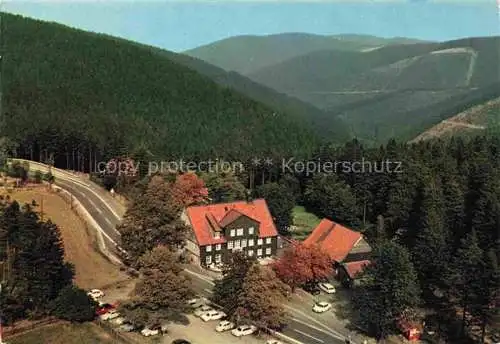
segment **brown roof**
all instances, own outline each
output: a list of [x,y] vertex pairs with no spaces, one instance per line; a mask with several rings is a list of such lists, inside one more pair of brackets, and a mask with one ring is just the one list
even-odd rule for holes
[[331,259],[337,262],[343,261],[353,248],[362,238],[361,233],[352,230],[325,218],[320,223],[306,239],[304,242],[307,245],[318,245],[330,255]]
[[199,245],[208,245],[227,242],[222,235],[218,240],[212,235],[214,224],[216,224],[220,227],[223,228],[241,216],[246,216],[258,222],[259,222],[259,237],[263,238],[268,237],[277,236],[278,233],[266,203],[265,199],[257,199],[250,202],[242,201],[199,206],[191,206],[186,209],[186,213],[196,238]]

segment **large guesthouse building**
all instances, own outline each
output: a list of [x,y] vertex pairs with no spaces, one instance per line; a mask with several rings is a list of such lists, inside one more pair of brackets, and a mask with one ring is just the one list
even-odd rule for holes
[[183,214],[183,219],[190,228],[189,234],[186,245],[186,250],[191,261],[206,267],[212,265],[227,262],[231,252],[238,250],[244,251],[246,255],[261,258],[271,257],[276,254],[277,247],[278,233],[264,198],[255,200],[187,207]]

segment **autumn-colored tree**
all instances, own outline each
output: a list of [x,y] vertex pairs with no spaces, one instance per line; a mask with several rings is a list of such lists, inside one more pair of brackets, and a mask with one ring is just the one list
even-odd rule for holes
[[194,173],[188,172],[177,176],[173,186],[172,187],[173,196],[176,201],[184,206],[186,206],[205,203],[208,199],[208,190],[205,185],[205,182]]
[[232,319],[238,324],[252,324],[261,329],[272,328],[276,328],[284,323],[285,312],[283,305],[286,300],[285,296],[289,288],[280,281],[272,270],[255,262],[248,271],[243,281],[241,292],[237,296],[237,302],[238,306],[233,314]]
[[133,263],[143,254],[156,246],[161,244],[173,247],[177,247],[183,244],[186,231],[186,226],[180,219],[180,214],[183,206],[177,202],[174,197],[170,185],[160,176],[154,176],[147,185],[142,193],[137,196],[132,205],[127,211],[122,222],[117,228],[121,235],[123,248],[129,253]]
[[189,278],[180,274],[182,270],[173,252],[164,246],[159,246],[141,256],[138,261],[141,273],[141,279],[136,285],[134,292],[134,296],[130,301],[123,304],[120,308],[121,312],[136,325],[143,326],[157,324],[166,321],[181,320],[188,309],[186,301],[194,296],[194,294],[190,286],[190,282]]
[[293,290],[297,287],[311,281],[317,281],[329,277],[332,273],[332,262],[328,254],[318,246],[308,245],[301,243],[297,243],[286,249],[283,256],[275,263],[273,267],[276,274],[283,282],[290,286]]

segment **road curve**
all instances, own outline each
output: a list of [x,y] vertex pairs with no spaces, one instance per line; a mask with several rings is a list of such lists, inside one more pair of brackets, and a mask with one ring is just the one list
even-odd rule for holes
[[[120,235],[115,226],[119,224],[124,213],[124,209],[114,201],[107,191],[85,178],[60,169],[51,168],[51,171],[55,177],[55,184],[64,189],[76,197],[96,222],[105,234],[105,238],[109,250],[115,251],[116,245],[120,245]],[[296,343],[309,344],[341,344],[345,343],[339,333],[329,328],[329,324],[320,322],[316,319],[313,323],[310,316],[301,311],[296,311],[292,308],[287,307],[289,315],[288,317],[289,325],[283,332],[283,334],[293,339]],[[195,291],[199,294],[209,298],[214,284],[213,279],[207,276],[186,269],[186,272],[192,277],[192,284]],[[31,161],[19,159],[12,159],[28,162],[31,170],[39,170],[46,173],[49,170],[49,166],[39,163]]]

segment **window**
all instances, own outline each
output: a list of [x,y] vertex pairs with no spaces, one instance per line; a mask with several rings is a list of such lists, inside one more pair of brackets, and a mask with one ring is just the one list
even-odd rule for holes
[[242,247],[240,245],[240,240],[235,240],[235,242],[234,247],[238,249],[238,248]]
[[244,232],[244,229],[243,228],[239,228],[238,230],[237,228],[237,236],[243,236]]
[[248,246],[250,247],[254,246],[254,239],[249,239],[248,242]]
[[257,251],[257,255],[258,257],[262,256],[262,249],[258,249]]
[[248,256],[252,257],[254,255],[254,251],[253,250],[249,250],[248,252]]
[[228,241],[228,249],[232,249],[234,244],[234,242],[232,241]]
[[206,256],[206,265],[210,265],[212,262],[212,256]]
[[221,262],[221,256],[222,255],[218,254],[216,255],[215,256],[215,261],[217,264]]
[[212,245],[207,245],[206,248],[206,252],[211,252],[212,250]]
[[266,252],[265,250],[266,255],[271,255],[271,248],[270,247],[266,248]]
[[235,235],[235,230],[233,229],[231,229],[230,234],[231,237],[234,237]]
[[271,244],[272,240],[272,239],[273,238],[269,237],[267,238],[266,239],[266,244]]
[[221,249],[221,244],[216,244],[215,249],[216,251],[220,251]]
[[219,232],[215,232],[214,234],[214,238],[216,239],[220,239],[220,233]]
[[247,246],[247,240],[241,240],[241,247],[243,248]]
[[254,233],[254,227],[249,227],[249,232],[248,233],[249,235],[253,235]]
[[263,239],[261,239],[259,238],[257,242],[258,247],[259,246],[263,244]]

